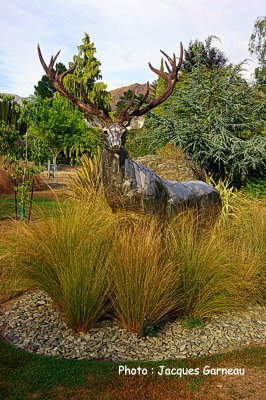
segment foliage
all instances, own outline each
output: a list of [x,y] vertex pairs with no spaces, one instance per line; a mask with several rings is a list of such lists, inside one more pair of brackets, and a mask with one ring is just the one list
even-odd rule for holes
[[107,282],[107,273],[110,267],[109,258],[109,246],[106,229],[108,225],[105,221],[107,212],[99,212],[98,207],[92,208],[78,206],[74,207],[69,204],[67,208],[62,209],[62,214],[54,219],[46,219],[30,226],[25,225],[17,232],[16,243],[16,250],[13,256],[12,263],[16,265],[21,274],[22,281],[27,283],[28,287],[38,289],[47,293],[59,309],[63,311],[64,318],[72,329],[76,331],[87,331],[106,311],[106,298],[108,289]]
[[211,185],[215,187],[215,188],[219,193],[221,198],[222,204],[221,217],[221,221],[226,221],[227,218],[235,215],[236,207],[237,207],[239,202],[239,198],[238,193],[236,189],[230,185],[228,181],[222,181],[220,178],[218,182],[217,182],[211,177],[206,177],[206,182]]
[[18,130],[20,133],[22,135],[26,133],[26,124],[21,122],[20,119],[21,111],[21,107],[15,100],[14,96],[10,95],[0,94],[0,123],[7,125],[11,129]]
[[257,179],[251,178],[246,180],[246,184],[245,189],[246,189],[248,193],[252,194],[254,197],[258,197],[261,198],[266,197],[266,180],[265,178]]
[[196,327],[202,327],[204,326],[204,322],[202,318],[191,316],[190,316],[184,320],[183,323],[183,327],[185,328],[192,329]]
[[[166,84],[165,80],[159,75],[156,81],[155,82],[155,92],[154,97],[156,98],[160,96],[163,92],[165,90]],[[160,114],[164,114],[164,103],[162,103],[154,109],[154,112]],[[160,71],[163,72],[164,72],[164,62],[163,57],[161,60]]]
[[265,175],[266,145],[265,136],[261,135],[265,125],[265,98],[261,96],[259,90],[249,86],[245,80],[240,76],[242,65],[230,65],[225,68],[218,68],[208,69],[200,64],[195,66],[190,74],[182,74],[174,92],[165,105],[165,115],[158,115],[153,112],[146,123],[146,127],[153,135],[152,146],[156,148],[171,142],[176,146],[184,149],[199,165],[204,167],[217,178],[227,179],[233,182],[236,186],[240,186],[245,177],[254,175],[259,177]]
[[187,50],[184,50],[184,58],[182,67],[187,73],[192,72],[193,67],[197,65],[204,66],[209,69],[216,68],[224,68],[228,60],[222,52],[222,51],[215,47],[211,47],[213,39],[220,39],[213,35],[205,39],[205,44],[197,39],[194,41],[190,41],[189,45]]
[[144,127],[143,127],[139,130],[133,130],[127,133],[126,144],[126,149],[128,150],[130,157],[134,158],[152,154],[154,154],[154,149],[151,149],[151,143],[150,132]]
[[[37,97],[41,99],[50,98],[52,98],[56,90],[50,81],[46,74],[45,75],[44,74],[39,82],[38,80],[38,84],[34,86],[35,91],[34,94]],[[57,63],[54,71],[53,72],[57,71],[60,73],[64,72],[66,69],[65,65],[62,63]]]
[[35,154],[32,147],[28,147],[28,141],[27,134],[25,138],[20,137],[19,132],[14,130],[2,123],[0,130],[0,140],[3,168],[10,171],[14,184],[14,189],[17,194],[20,208],[21,219],[24,219],[24,214],[25,206],[29,201],[29,188],[33,183],[33,179],[39,170],[33,162],[29,163],[30,158],[34,159]]
[[[217,224],[211,229],[205,230],[199,230],[189,214],[186,216],[182,215],[174,221],[169,230],[167,238],[167,246],[170,258],[179,273],[179,286],[177,290],[177,295],[180,299],[181,313],[186,317],[190,316],[206,318],[217,312],[244,307],[261,298],[263,290],[263,281],[261,275],[264,265],[258,248],[253,253],[251,245],[246,239],[248,235],[242,231],[241,220],[247,228],[247,217],[242,213],[241,217],[233,224]],[[265,222],[256,225],[261,234],[265,227]]]
[[[126,106],[131,99],[133,95],[133,91],[129,89],[130,90],[125,91],[121,97],[120,95],[120,100],[117,102],[116,107],[116,115]],[[135,95],[134,93],[134,100],[129,110],[127,111],[129,112],[143,99],[144,95],[143,94]],[[142,104],[147,104],[147,101],[146,101]]]
[[161,327],[158,325],[144,325],[142,331],[139,336],[140,338],[143,337],[157,337],[159,331]]
[[[96,50],[93,42],[90,42],[89,34],[85,33],[81,45],[77,46],[78,50],[78,54],[73,56],[73,62],[68,63],[71,68],[74,64],[76,65],[75,70],[64,78],[64,86],[75,96],[82,99],[80,91],[80,85],[82,84],[84,91],[88,98],[96,104],[99,109],[107,108],[110,109],[109,104],[111,100],[110,94],[106,90],[106,85],[102,82],[97,82],[102,78],[100,72],[100,67],[101,63],[96,59],[95,54]],[[69,108],[73,109],[74,107],[70,101],[63,99],[67,103]],[[57,94],[57,98],[61,95]]]
[[138,218],[129,223],[128,216],[124,223],[125,227],[120,223],[113,233],[115,240],[115,248],[112,253],[111,285],[112,289],[111,298],[111,302],[115,317],[120,323],[124,327],[129,331],[140,333],[145,330],[147,326],[157,324],[177,311],[179,299],[175,295],[175,291],[178,280],[178,274],[174,270],[171,262],[169,262],[165,256],[162,244],[162,234],[158,226],[158,221],[155,219],[144,218],[143,221]]
[[256,78],[260,84],[265,85],[266,83],[266,57],[265,59],[266,53],[266,17],[264,16],[262,17],[258,17],[255,22],[253,32],[250,38],[249,45],[249,49],[250,53],[256,55],[260,66],[256,68],[255,73]]
[[27,104],[28,108],[27,113],[32,115],[30,119],[31,125],[29,129],[30,136],[32,140],[39,141],[48,151],[49,156],[53,158],[53,163],[56,164],[57,157],[62,150],[73,160],[78,160],[82,153],[92,155],[99,144],[99,139],[95,130],[89,129],[86,125],[82,116],[82,113],[75,109],[71,110],[67,109],[65,103],[62,98],[54,99],[47,98],[43,100],[37,99],[32,102]]
[[97,153],[91,158],[84,154],[81,158],[81,167],[77,171],[77,178],[70,177],[70,182],[69,187],[71,190],[74,197],[79,199],[88,200],[96,193],[103,191],[102,180],[102,162],[101,149],[99,146]]

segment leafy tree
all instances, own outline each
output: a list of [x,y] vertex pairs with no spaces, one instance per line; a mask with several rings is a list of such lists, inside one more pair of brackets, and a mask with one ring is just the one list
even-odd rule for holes
[[[31,138],[39,140],[48,151],[49,155],[53,159],[53,164],[57,164],[57,157],[62,150],[66,155],[70,154],[72,160],[79,157],[84,152],[91,156],[99,144],[99,138],[95,132],[86,126],[82,113],[77,110],[71,110],[67,109],[64,100],[60,98],[58,99],[51,99],[39,100],[31,105],[33,109],[31,121],[31,125],[29,131]],[[38,112],[35,114],[35,109]]]
[[211,35],[205,40],[205,44],[197,39],[194,41],[190,41],[189,45],[187,50],[184,50],[184,54],[183,69],[187,72],[191,72],[194,66],[199,65],[205,66],[207,68],[223,68],[227,64],[228,60],[224,54],[217,48],[212,46],[213,39],[219,39],[215,36]]
[[[35,96],[40,98],[43,99],[48,98],[52,98],[56,90],[50,82],[49,77],[48,79],[47,75],[43,75],[40,81],[38,81],[38,84],[34,86],[35,91],[34,94]],[[56,70],[60,73],[65,72],[66,68],[64,64],[60,62],[56,64],[56,66],[55,70]]]
[[266,53],[266,16],[262,17],[258,17],[255,22],[253,32],[250,38],[249,45],[249,50],[252,55],[255,54],[257,57],[260,66],[256,68],[255,73],[256,78],[260,84],[266,84],[266,57],[265,59]]

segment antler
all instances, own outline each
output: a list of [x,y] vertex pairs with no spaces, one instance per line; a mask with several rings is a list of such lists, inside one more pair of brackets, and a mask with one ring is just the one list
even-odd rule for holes
[[131,113],[127,114],[127,112],[132,105],[134,100],[135,95],[134,91],[131,99],[126,106],[122,109],[118,115],[118,122],[129,121],[132,117],[136,116],[140,116],[146,113],[160,104],[166,100],[172,93],[174,89],[175,84],[178,80],[177,75],[178,71],[180,70],[183,58],[183,46],[181,41],[180,44],[180,55],[178,64],[177,66],[175,53],[171,59],[165,52],[161,50],[162,54],[166,57],[170,65],[170,67],[165,60],[165,64],[168,72],[164,72],[154,68],[150,63],[148,64],[151,70],[164,79],[167,84],[165,89],[162,94],[155,98],[147,105],[141,109],[141,107],[147,98],[149,94],[149,86],[148,82],[146,92],[144,96],[140,102],[134,108]]
[[101,112],[97,107],[86,95],[82,84],[80,85],[80,89],[84,102],[78,98],[71,93],[64,87],[62,82],[64,77],[75,69],[76,65],[72,67],[60,74],[56,70],[55,74],[53,68],[57,58],[60,53],[60,51],[54,56],[52,56],[48,67],[44,60],[40,48],[39,43],[37,47],[38,49],[38,53],[40,61],[50,81],[57,91],[63,96],[67,98],[76,105],[83,111],[88,114],[96,116],[102,119],[108,123],[112,121],[107,110],[105,108]]

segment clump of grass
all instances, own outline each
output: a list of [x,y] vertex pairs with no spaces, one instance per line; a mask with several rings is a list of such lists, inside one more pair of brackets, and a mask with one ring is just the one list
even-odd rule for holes
[[154,218],[143,217],[135,221],[131,224],[116,232],[112,257],[111,272],[112,292],[110,297],[113,310],[115,316],[123,327],[129,331],[141,333],[148,326],[153,326],[175,312],[178,306],[178,300],[176,296],[176,290],[178,279],[178,273],[174,269],[172,263],[166,257],[162,241],[162,233],[158,225],[158,221]]
[[170,224],[167,236],[167,244],[169,255],[180,275],[180,283],[177,291],[182,305],[182,315],[206,318],[218,312],[244,307],[257,301],[261,298],[261,268],[260,255],[249,247],[244,242],[240,242],[234,225],[226,224],[217,224],[209,230],[199,230],[197,225],[190,215],[182,215]]
[[72,192],[72,197],[85,200],[102,192],[103,192],[102,175],[102,165],[101,148],[99,147],[97,152],[92,159],[87,156],[88,155],[83,155],[81,159],[81,167],[77,171],[77,177],[73,178],[74,177],[69,176],[69,187]]
[[54,302],[58,309],[62,311],[65,321],[76,331],[85,331],[92,327],[100,317],[106,313],[108,286],[107,278],[109,266],[109,244],[106,240],[108,235],[107,228],[112,216],[108,211],[99,210],[99,205],[95,204],[90,207],[74,203],[68,203],[68,207],[57,218],[44,220],[33,224],[20,224],[14,241],[7,256],[7,262],[11,260],[16,265],[28,287],[45,291]]
[[[263,296],[266,297],[266,205],[265,201],[250,197],[245,199],[242,204],[231,223],[228,229],[228,240],[236,242],[242,251],[250,253],[249,262],[256,265],[258,270],[257,273],[261,280],[261,287]],[[238,250],[236,246],[235,251]]]
[[62,206],[58,208],[57,216],[44,217],[29,224],[20,222],[14,223],[14,229],[2,246],[2,265],[6,264],[16,280],[16,289],[25,288],[39,289],[47,293],[61,312],[70,327],[77,331],[87,331],[104,315],[117,319],[127,330],[144,334],[169,316],[207,318],[216,313],[241,308],[261,300],[265,292],[266,238],[266,220],[265,205],[259,200],[247,200],[235,211],[234,218],[230,218],[209,227],[203,226],[190,215],[183,213],[173,220],[164,224],[153,216],[141,215],[127,212],[113,213],[100,192],[83,201],[69,200]]

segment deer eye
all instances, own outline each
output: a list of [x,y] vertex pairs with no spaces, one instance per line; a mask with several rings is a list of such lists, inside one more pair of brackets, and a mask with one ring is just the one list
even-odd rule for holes
[[108,129],[105,128],[102,130],[105,135],[108,134]]

